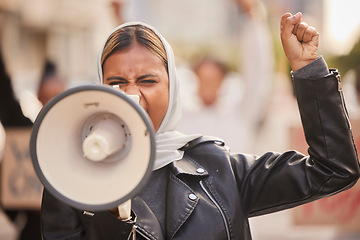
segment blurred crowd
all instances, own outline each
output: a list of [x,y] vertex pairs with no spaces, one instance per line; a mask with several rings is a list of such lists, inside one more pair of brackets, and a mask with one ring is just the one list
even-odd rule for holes
[[[313,14],[315,6],[319,10],[323,8],[319,2],[309,1],[224,0],[210,1],[180,1],[172,5],[166,1],[158,0],[146,1],[115,0],[99,1],[52,1],[53,5],[44,0],[18,1],[5,0],[0,3],[0,160],[4,153],[4,147],[6,140],[6,129],[10,127],[31,127],[40,109],[54,96],[72,86],[79,84],[97,82],[96,71],[97,53],[107,33],[116,26],[128,20],[139,20],[148,22],[169,38],[177,57],[178,73],[182,82],[181,89],[183,104],[183,120],[178,130],[189,134],[198,133],[223,138],[232,152],[260,154],[269,149],[281,152],[291,147],[290,128],[301,126],[290,78],[290,69],[280,48],[278,29],[281,13],[303,11],[305,16]],[[250,220],[254,239],[268,240],[277,239],[321,240],[330,239],[353,239],[340,236],[336,227],[329,226],[307,229],[311,236],[305,234],[302,227],[294,227],[290,210]],[[39,209],[9,209],[3,208],[0,201],[0,240],[23,239],[29,240],[40,239]],[[360,112],[359,87],[360,65],[348,63],[346,73],[344,91],[351,117],[357,118]],[[180,13],[176,17],[171,15],[169,8],[177,9]],[[356,63],[360,57],[356,55],[359,43],[352,52]],[[190,25],[195,25],[198,30],[190,29]],[[196,10],[189,11],[191,3]],[[339,63],[334,56],[333,64]],[[189,17],[196,12],[196,17]]]

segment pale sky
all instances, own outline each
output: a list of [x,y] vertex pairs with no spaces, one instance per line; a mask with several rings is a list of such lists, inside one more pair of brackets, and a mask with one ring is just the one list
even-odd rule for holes
[[325,10],[324,28],[325,32],[324,39],[326,43],[326,50],[334,54],[340,54],[338,55],[346,54],[350,51],[353,45],[358,39],[360,36],[360,15],[359,11],[360,5],[360,0],[325,0],[324,3]]

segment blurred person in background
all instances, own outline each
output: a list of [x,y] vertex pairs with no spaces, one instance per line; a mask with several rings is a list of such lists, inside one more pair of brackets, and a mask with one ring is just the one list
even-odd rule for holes
[[[17,240],[18,236],[17,230],[14,223],[12,222],[4,211],[3,207],[1,205],[0,207],[0,240]],[[0,167],[1,165],[1,161],[2,161],[5,143],[5,130],[3,126],[0,121]]]
[[[0,121],[4,128],[11,127],[31,127],[33,123],[31,120],[24,116],[19,103],[15,96],[12,86],[11,80],[8,74],[7,75],[5,64],[0,52]],[[17,240],[36,240],[41,239],[40,228],[40,211],[24,210],[6,210],[5,208],[5,213],[15,227],[17,231],[18,236]],[[2,226],[0,224],[0,229]]]
[[[245,138],[248,129],[241,122],[241,117],[242,113],[240,106],[243,94],[243,83],[239,74],[229,71],[225,63],[213,56],[204,56],[194,63],[191,71],[180,70],[180,78],[182,79],[181,90],[183,109],[183,115],[182,120],[179,124],[178,130],[188,134],[196,132],[206,135],[219,137],[225,141],[232,151],[239,152],[250,151],[249,147],[250,140]],[[248,100],[250,105],[252,100]]]
[[343,76],[343,88],[344,96],[346,100],[347,104],[347,108],[349,112],[350,118],[356,119],[360,119],[360,38],[354,45],[349,54],[332,58],[333,64],[336,64],[344,75]]
[[156,133],[156,156],[152,175],[148,183],[132,201],[132,222],[121,221],[116,211],[89,212],[85,209],[75,209],[60,201],[45,190],[42,205],[42,229],[44,239],[129,239],[135,235],[137,239],[251,239],[250,228],[248,218],[290,208],[338,193],[351,187],[357,182],[360,173],[359,164],[344,104],[338,90],[339,84],[337,72],[329,70],[323,58],[317,54],[319,35],[317,31],[303,22],[301,12],[294,15],[287,13],[281,18],[281,38],[284,50],[293,71],[293,79],[300,112],[306,137],[309,144],[309,157],[293,150],[282,153],[268,152],[260,156],[230,153],[221,140],[197,135],[187,135],[175,130],[181,118],[178,79],[176,73],[174,55],[168,42],[151,26],[141,23],[127,23],[117,28],[108,38],[102,51],[99,66],[99,76],[102,84],[117,86],[127,94],[139,96],[141,105],[149,115]]
[[225,62],[213,56],[204,56],[194,63],[193,69],[194,75],[187,71],[180,71],[180,77],[184,79],[181,88],[184,105],[183,121],[179,124],[179,130],[188,133],[198,132],[222,138],[233,152],[254,152],[257,137],[265,117],[265,111],[268,105],[271,91],[271,86],[274,74],[274,57],[272,39],[267,20],[266,10],[261,1],[253,0],[234,0],[238,9],[238,31],[239,36],[237,53],[241,64],[235,72],[229,72]]
[[360,65],[353,69],[349,70],[346,74],[343,79],[344,81],[343,87],[344,91],[344,96],[347,102],[349,102],[348,106],[349,116],[355,118],[359,118],[360,116]]
[[44,67],[43,74],[40,81],[37,94],[39,100],[42,104],[43,106],[50,100],[55,96],[60,93],[66,89],[66,85],[64,80],[58,75],[55,64],[50,61],[46,61]]
[[255,152],[258,135],[266,118],[266,113],[271,95],[272,88],[275,72],[275,60],[273,40],[269,26],[268,10],[261,0],[234,0],[238,8],[238,21],[239,49],[238,54],[240,58],[240,62],[239,71],[243,80],[241,101],[238,106],[240,116],[242,125],[242,133],[246,148],[241,150],[248,152]]
[[110,1],[112,9],[114,15],[115,21],[117,24],[118,25],[122,24],[124,21],[123,16],[122,12],[123,13],[124,4],[124,0],[112,0]]
[[[1,54],[0,55],[0,122],[4,128],[11,127],[30,127],[33,125],[32,121],[23,114],[22,110],[13,90],[11,79],[7,73],[5,64]],[[40,230],[40,212],[31,210],[5,210],[6,215],[13,227],[17,232],[16,238],[19,240],[36,240],[41,239]],[[38,98],[42,105],[44,105],[53,97],[64,90],[66,86],[64,81],[57,73],[55,64],[47,60],[44,65],[43,72],[39,85],[38,92]],[[1,141],[4,145],[5,143],[6,136],[4,131],[2,136],[5,141]],[[3,149],[3,145],[0,148]]]
[[6,71],[5,64],[1,54],[0,59],[0,85],[1,83],[0,92],[0,119],[4,127],[32,126],[31,120],[24,116],[21,109],[20,105],[14,93],[12,86],[11,80],[9,76]]

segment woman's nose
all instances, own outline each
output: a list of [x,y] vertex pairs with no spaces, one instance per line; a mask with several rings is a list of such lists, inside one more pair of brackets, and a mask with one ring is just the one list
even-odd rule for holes
[[141,93],[138,86],[135,84],[129,84],[126,88],[125,90],[124,88],[124,92],[129,95],[135,95],[140,96],[141,94]]

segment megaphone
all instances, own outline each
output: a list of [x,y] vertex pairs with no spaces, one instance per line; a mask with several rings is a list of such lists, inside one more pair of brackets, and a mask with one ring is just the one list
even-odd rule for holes
[[106,210],[119,206],[133,197],[143,188],[151,174],[155,157],[155,140],[153,127],[150,118],[141,106],[124,93],[105,85],[81,85],[64,91],[56,96],[45,105],[38,115],[34,123],[30,141],[30,153],[35,172],[46,189],[58,199],[75,208],[93,211]]

